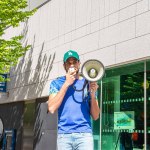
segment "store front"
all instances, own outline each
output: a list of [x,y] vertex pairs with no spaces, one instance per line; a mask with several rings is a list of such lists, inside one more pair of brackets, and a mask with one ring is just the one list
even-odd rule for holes
[[142,61],[144,62],[135,63],[113,68],[107,69],[105,75],[100,83],[100,90],[99,99],[103,99],[99,103],[102,111],[101,115],[101,119],[93,123],[94,138],[95,150],[138,150],[142,149],[146,150],[150,150],[150,91],[150,61]]

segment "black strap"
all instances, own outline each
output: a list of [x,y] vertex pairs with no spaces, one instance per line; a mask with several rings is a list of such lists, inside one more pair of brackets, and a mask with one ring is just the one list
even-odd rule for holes
[[84,89],[86,86],[88,82],[86,79],[85,79],[82,89],[76,89],[76,87],[74,85],[72,86],[75,91],[79,92],[84,91]]

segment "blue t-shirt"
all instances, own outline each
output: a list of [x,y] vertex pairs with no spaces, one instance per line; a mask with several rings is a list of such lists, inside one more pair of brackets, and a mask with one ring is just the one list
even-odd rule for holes
[[[85,82],[85,79],[83,78],[81,79],[76,79],[73,84],[74,85],[69,86],[69,87],[60,106],[58,110],[58,133],[80,133],[78,132],[87,133],[92,133],[91,123],[90,110],[90,94],[89,94],[87,86],[84,89],[84,93],[82,89]],[[55,80],[52,81],[50,85],[50,94],[56,93],[60,90],[66,79],[65,75],[64,77],[60,77]],[[78,90],[80,90],[81,91],[76,91]]]

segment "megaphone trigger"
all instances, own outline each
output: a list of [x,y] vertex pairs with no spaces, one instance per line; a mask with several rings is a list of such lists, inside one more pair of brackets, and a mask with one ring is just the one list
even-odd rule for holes
[[83,65],[81,69],[81,74],[89,81],[94,81],[92,82],[100,80],[103,76],[105,71],[104,66],[100,61],[95,59],[91,59],[91,60],[86,61]]

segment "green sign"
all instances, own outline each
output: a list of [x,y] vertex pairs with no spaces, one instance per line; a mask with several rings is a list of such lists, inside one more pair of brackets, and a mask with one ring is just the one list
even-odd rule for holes
[[134,129],[135,127],[134,115],[134,111],[124,111],[122,112],[114,112],[114,129]]

